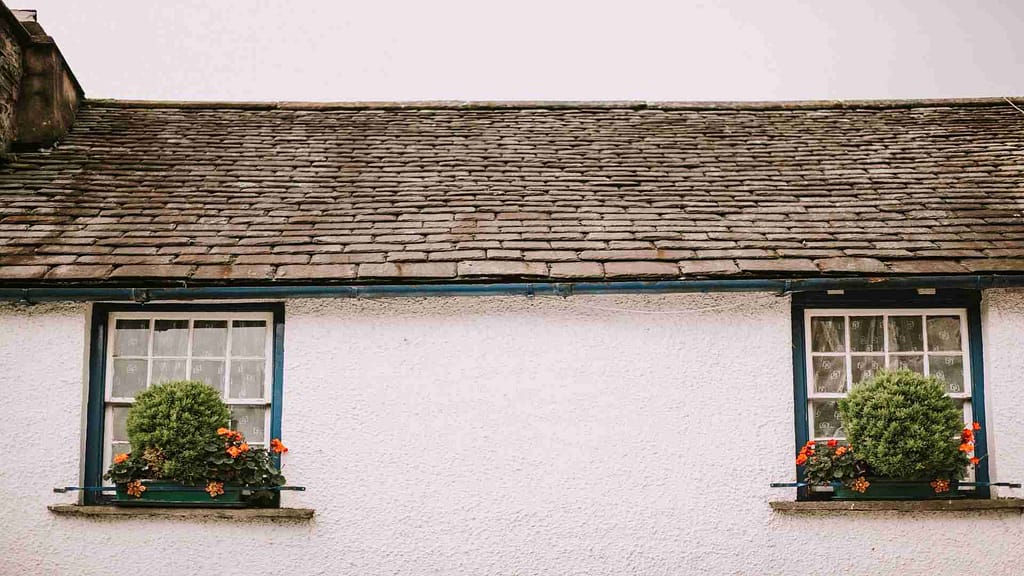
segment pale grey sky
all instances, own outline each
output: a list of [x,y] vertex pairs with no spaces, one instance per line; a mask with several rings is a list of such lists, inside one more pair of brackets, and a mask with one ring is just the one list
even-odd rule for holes
[[1024,95],[1024,0],[758,0],[676,1],[524,0],[493,2],[482,0],[348,1],[252,0],[5,0],[11,8],[38,8],[40,23],[54,36],[89,97],[201,100],[304,100],[308,101],[466,99],[514,100],[518,99],[761,100],[955,97]]

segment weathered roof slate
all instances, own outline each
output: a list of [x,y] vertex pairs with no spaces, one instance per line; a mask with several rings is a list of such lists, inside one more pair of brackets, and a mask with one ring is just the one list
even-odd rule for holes
[[547,280],[917,274],[1024,270],[1024,115],[1002,100],[978,101],[744,105],[542,104],[301,105],[87,102],[69,136],[54,150],[23,154],[0,170],[0,282],[8,284],[86,282],[151,283],[186,280],[193,283],[463,281],[497,278]]

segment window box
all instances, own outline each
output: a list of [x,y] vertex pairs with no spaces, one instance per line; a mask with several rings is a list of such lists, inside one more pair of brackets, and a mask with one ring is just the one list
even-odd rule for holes
[[862,493],[846,487],[840,484],[836,486],[832,500],[918,500],[937,499],[946,500],[966,497],[959,489],[959,483],[956,479],[949,481],[949,490],[937,493],[929,480],[915,481],[903,481],[869,477],[870,485],[866,491]]
[[230,507],[237,508],[250,506],[246,498],[248,491],[241,486],[224,485],[222,494],[212,497],[206,490],[205,486],[189,486],[174,482],[150,480],[140,482],[145,489],[139,496],[130,495],[128,484],[122,483],[116,485],[116,491],[112,503],[118,506],[152,506],[209,507]]

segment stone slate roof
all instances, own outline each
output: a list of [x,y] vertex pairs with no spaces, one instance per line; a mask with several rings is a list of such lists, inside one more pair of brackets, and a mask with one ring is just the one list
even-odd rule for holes
[[62,283],[262,283],[552,280],[926,274],[1024,271],[1024,114],[1001,99],[953,101],[703,105],[615,103],[339,105],[86,102],[71,133],[55,149],[22,154],[0,169],[0,282],[8,285]]

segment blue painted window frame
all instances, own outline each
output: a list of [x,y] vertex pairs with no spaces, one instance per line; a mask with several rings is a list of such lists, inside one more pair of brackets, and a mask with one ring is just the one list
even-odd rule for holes
[[[792,301],[792,343],[794,383],[795,455],[810,438],[807,389],[805,330],[804,316],[807,309],[849,308],[879,309],[886,308],[964,308],[967,314],[969,356],[971,364],[972,408],[974,420],[981,424],[982,428],[976,435],[976,454],[988,455],[985,411],[984,364],[981,316],[981,292],[976,290],[936,289],[935,294],[920,294],[915,290],[848,291],[843,294],[829,294],[825,292],[794,293]],[[982,483],[990,482],[989,458],[984,458],[976,470],[976,481]],[[829,496],[813,493],[808,488],[798,488],[798,500],[811,500]],[[971,497],[976,498],[990,498],[989,487],[978,486]],[[803,481],[802,470],[796,466],[797,479]]]
[[[268,312],[272,314],[272,350],[273,358],[272,365],[270,423],[271,438],[282,438],[281,423],[283,392],[283,365],[285,310],[283,303],[182,304],[97,303],[93,305],[90,330],[90,336],[85,459],[83,486],[102,486],[103,469],[105,400],[104,395],[106,371],[107,346],[109,342],[108,321],[111,312],[192,312],[196,313],[213,312]],[[110,497],[96,491],[84,491],[83,503],[89,505],[101,505],[107,503]]]

